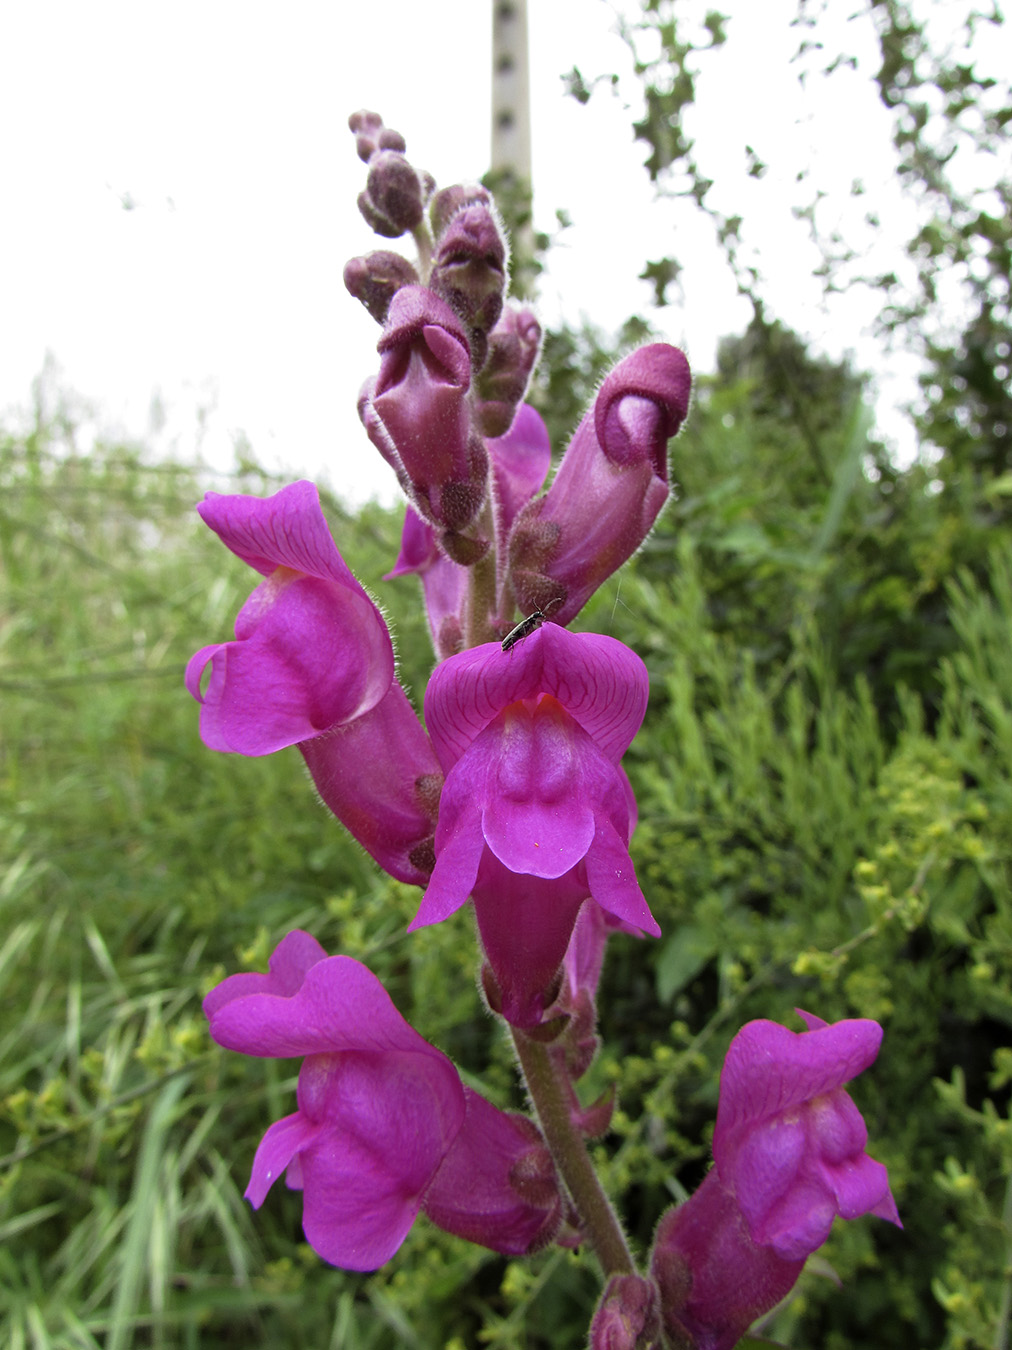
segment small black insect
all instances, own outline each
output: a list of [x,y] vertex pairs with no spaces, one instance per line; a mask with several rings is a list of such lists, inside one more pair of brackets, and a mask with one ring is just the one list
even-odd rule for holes
[[519,622],[506,636],[502,641],[501,646],[503,653],[508,652],[516,645],[528,637],[548,619],[552,610],[562,603],[562,599],[558,597],[548,603],[544,611],[537,609],[531,614]]

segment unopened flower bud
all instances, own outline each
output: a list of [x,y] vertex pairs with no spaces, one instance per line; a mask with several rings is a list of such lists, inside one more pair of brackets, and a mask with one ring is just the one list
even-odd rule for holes
[[465,185],[458,184],[439,190],[432,198],[430,206],[430,217],[434,239],[438,240],[445,230],[453,216],[464,207],[476,204],[491,206],[493,201],[491,194],[481,184]]
[[379,323],[384,323],[394,294],[403,286],[418,283],[418,275],[413,265],[400,255],[388,250],[377,250],[366,255],[350,259],[344,269],[344,284],[351,295],[358,299]]
[[636,1274],[614,1275],[608,1282],[590,1326],[589,1350],[658,1350],[662,1345],[660,1312],[657,1287],[649,1280]]
[[525,307],[508,306],[488,336],[488,352],[482,368],[476,379],[477,415],[479,426],[483,434],[490,437],[502,437],[510,430],[517,408],[523,400],[538,356],[542,333],[540,324],[531,310]]
[[366,110],[361,110],[349,116],[349,127],[356,136],[356,147],[359,157],[366,163],[377,150],[391,150],[403,153],[406,149],[406,142],[400,133],[384,126],[382,118],[379,114]]
[[559,601],[552,617],[557,624],[568,624],[595,590],[642,544],[668,496],[667,442],[678,430],[688,411],[691,377],[684,353],[668,344],[651,344],[628,356],[606,377],[593,407],[578,427],[547,495],[526,508],[515,522],[510,541],[511,582],[521,609],[541,608],[555,596]]
[[379,146],[379,136],[383,129],[383,121],[379,114],[366,110],[360,110],[350,115],[348,121],[349,127],[356,137],[356,149],[360,159],[367,162]]
[[[506,243],[489,206],[477,203],[460,209],[448,224],[439,241],[430,277],[430,287],[446,301],[469,329],[487,334],[501,315],[506,279]],[[482,363],[475,360],[475,369]]]
[[404,286],[394,295],[378,349],[383,357],[370,403],[395,451],[415,508],[432,523],[452,531],[462,531],[474,519],[484,502],[489,459],[482,438],[472,426],[468,393],[470,382],[470,352],[464,327],[448,305],[430,290],[419,286]]
[[395,238],[416,228],[421,221],[424,208],[425,190],[419,175],[402,154],[394,150],[378,149],[369,160],[369,172],[366,189],[358,198],[359,210],[376,233],[389,238]]

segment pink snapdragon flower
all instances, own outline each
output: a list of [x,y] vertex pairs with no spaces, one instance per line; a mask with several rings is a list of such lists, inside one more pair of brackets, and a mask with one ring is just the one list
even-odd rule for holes
[[677,433],[688,412],[691,384],[689,365],[681,350],[663,343],[641,347],[618,364],[605,379],[592,407],[576,430],[547,494],[528,505],[515,522],[510,539],[510,572],[516,599],[524,611],[542,607],[553,598],[559,602],[553,616],[558,624],[568,625],[596,589],[641,546],[669,495],[667,441]]
[[381,357],[380,370],[364,404],[360,398],[360,413],[375,444],[379,439],[369,420],[374,413],[389,443],[382,452],[393,463],[418,512],[435,524],[454,531],[462,530],[476,515],[484,500],[488,462],[483,440],[473,424],[473,411],[468,396],[471,379],[471,353],[466,329],[448,304],[431,290],[421,286],[402,286],[392,298],[378,347]]
[[693,1196],[661,1218],[651,1266],[659,1285],[670,1333],[688,1332],[699,1350],[730,1350],[756,1318],[776,1305],[793,1288],[807,1257],[826,1241],[836,1214],[848,1220],[870,1212],[902,1227],[884,1166],[866,1155],[867,1129],[843,1086],[875,1060],[882,1037],[881,1027],[870,1019],[845,1020],[832,1025],[798,1010],[809,1030],[798,1034],[767,1020],[751,1022],[733,1039],[722,1071],[717,1121],[713,1142],[714,1166]]
[[226,1048],[261,1057],[302,1057],[295,1113],[271,1125],[257,1150],[246,1196],[257,1209],[283,1171],[290,1187],[303,1191],[303,1223],[307,1241],[324,1260],[350,1270],[375,1270],[396,1252],[421,1210],[446,1230],[510,1255],[522,1255],[552,1240],[563,1210],[554,1168],[538,1130],[528,1119],[498,1110],[462,1084],[452,1063],[405,1022],[374,975],[358,962],[345,956],[328,957],[316,939],[299,930],[289,933],[272,954],[268,973],[230,976],[209,993],[203,1003],[213,1039]]
[[[301,480],[266,498],[208,493],[197,509],[201,517],[234,553],[265,577],[238,614],[235,640],[207,645],[193,655],[186,669],[186,687],[201,705],[200,734],[208,748],[256,756],[267,754],[352,721],[379,704],[395,676],[391,639],[383,618],[340,555],[323,518],[316,486]],[[201,693],[201,676],[210,663],[211,675],[205,692]]]
[[560,969],[582,904],[591,895],[603,909],[637,930],[660,933],[637,882],[627,848],[634,818],[629,785],[618,763],[643,719],[649,688],[641,659],[614,639],[594,634],[571,634],[549,622],[505,654],[498,644],[487,644],[454,656],[436,668],[425,695],[426,722],[446,778],[435,841],[436,866],[411,929],[443,920],[473,895],[480,934],[494,981],[495,1008],[517,1026],[535,1026],[559,989]]
[[[201,739],[213,749],[258,756],[297,744],[325,803],[381,866],[400,881],[423,885],[431,870],[433,834],[442,775],[426,733],[395,677],[391,638],[380,612],[345,564],[326,526],[315,485],[300,481],[267,498],[209,493],[197,511],[232,551],[267,578],[251,595],[236,620],[236,640],[204,646],[189,660],[186,686],[201,705]],[[202,675],[209,664],[212,673],[202,694]]]

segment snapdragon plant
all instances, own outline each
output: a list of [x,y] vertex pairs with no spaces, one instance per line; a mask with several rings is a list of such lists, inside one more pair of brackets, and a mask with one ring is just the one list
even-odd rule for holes
[[789,1292],[834,1222],[870,1213],[900,1224],[885,1168],[866,1154],[867,1130],[844,1086],[874,1060],[883,1034],[877,1023],[858,1018],[829,1025],[805,1011],[799,1033],[765,1020],[748,1023],[731,1042],[721,1078],[711,1169],[690,1199],[658,1216],[652,1252],[633,1252],[591,1159],[587,1143],[608,1133],[612,1096],[586,1102],[580,1086],[598,1051],[596,992],[607,945],[661,935],[629,855],[637,804],[621,762],[648,707],[647,669],[635,653],[610,636],[568,630],[588,599],[641,545],[669,496],[668,447],[689,413],[691,374],[682,351],[657,342],[628,355],[607,375],[546,490],[552,451],[543,421],[523,400],[537,359],[541,331],[531,308],[505,300],[509,247],[488,190],[458,185],[440,190],[407,159],[404,139],[367,111],[349,119],[369,175],[358,206],[381,237],[414,236],[416,260],[383,248],[347,264],[345,283],[381,326],[378,370],[361,391],[358,411],[369,439],[391,466],[407,498],[402,546],[391,575],[419,577],[437,663],[424,693],[424,724],[398,680],[388,624],[332,539],[314,485],[299,481],[266,498],[209,493],[198,509],[211,530],[263,578],[237,616],[234,639],[202,647],[186,670],[204,741],[213,750],[256,756],[298,746],[323,802],[384,871],[421,892],[411,929],[475,916],[480,997],[512,1038],[531,1111],[504,1112],[463,1081],[451,1061],[407,1023],[368,968],[296,929],[277,945],[265,974],[233,974],[204,1000],[213,1039],[237,1053],[301,1060],[295,1112],[265,1129],[246,1195],[259,1208],[276,1179],[302,1191],[305,1237],[321,1259],[349,1270],[373,1271],[393,1256],[420,1213],[449,1233],[517,1258],[554,1244],[590,1246],[601,1268],[602,1294],[588,1334],[594,1350],[670,1347],[724,1350]]

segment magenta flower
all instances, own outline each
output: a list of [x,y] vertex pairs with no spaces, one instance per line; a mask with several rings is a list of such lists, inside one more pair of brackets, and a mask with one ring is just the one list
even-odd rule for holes
[[497,643],[474,648],[444,662],[434,672],[425,697],[426,722],[446,778],[435,841],[436,866],[411,929],[445,919],[473,895],[483,946],[497,986],[497,1009],[517,1025],[536,1025],[558,988],[559,972],[581,905],[591,895],[605,911],[642,931],[660,933],[638,885],[628,851],[632,820],[629,789],[618,763],[643,719],[647,700],[647,675],[640,658],[613,639],[593,634],[571,634],[549,623],[505,654]]
[[[481,437],[473,426],[470,401],[471,357],[467,332],[447,303],[425,287],[406,285],[393,296],[378,347],[382,360],[371,396],[371,408],[394,450],[400,480],[410,485],[411,498],[419,512],[434,523],[452,530],[461,530],[473,519],[484,500],[488,460]],[[378,436],[370,431],[375,444]]]
[[878,1023],[865,1019],[842,1021],[832,1025],[798,1009],[809,1030],[798,1034],[770,1021],[751,1021],[733,1040],[724,1063],[713,1147],[715,1165],[725,1183],[733,1189],[753,1240],[788,1260],[802,1259],[824,1243],[836,1214],[847,1220],[868,1213],[900,1223],[885,1167],[864,1153],[868,1134],[861,1115],[842,1087],[875,1060],[883,1035]]
[[848,1219],[871,1213],[901,1226],[885,1167],[866,1155],[867,1132],[862,1117],[842,1087],[875,1060],[882,1037],[881,1027],[871,1020],[846,1020],[832,1025],[799,1010],[809,1030],[798,1034],[769,1021],[751,1021],[733,1040],[723,1067],[713,1148],[715,1165],[697,1192],[684,1204],[667,1212],[659,1225],[652,1262],[670,1332],[688,1332],[700,1350],[730,1350],[756,1318],[776,1305],[794,1285],[807,1257],[826,1241],[835,1215]]
[[212,1037],[226,1048],[261,1057],[304,1057],[297,1088],[298,1111],[270,1126],[257,1151],[246,1196],[259,1209],[274,1181],[286,1170],[288,1186],[303,1190],[303,1223],[307,1241],[326,1262],[353,1270],[375,1270],[397,1251],[431,1191],[434,1222],[497,1250],[519,1255],[551,1239],[562,1209],[558,1189],[540,1134],[463,1088],[453,1064],[407,1025],[372,972],[347,956],[329,957],[311,935],[297,930],[286,937],[271,956],[268,975],[242,974],[225,979],[203,1001]]
[[[303,480],[267,498],[208,493],[197,511],[233,552],[266,578],[245,603],[236,620],[236,641],[206,645],[191,658],[186,671],[186,687],[201,705],[200,729],[203,742],[211,749],[256,756],[267,754],[351,722],[376,706],[390,687],[395,672],[391,640],[382,616],[342,559],[324,522],[316,486]],[[205,693],[201,693],[201,676],[209,663],[212,671]]]
[[[236,641],[205,646],[190,660],[185,677],[188,689],[201,704],[202,739],[212,749],[258,756],[297,743],[325,803],[387,873],[410,884],[424,884],[432,867],[434,827],[442,775],[427,735],[394,675],[392,642],[381,614],[342,560],[323,518],[315,486],[301,481],[266,499],[209,494],[197,510],[234,553],[267,577],[245,604],[236,621]],[[200,693],[202,673],[210,663],[211,675],[205,694]]]
[[347,1269],[375,1270],[397,1251],[419,1212],[423,1195],[462,1126],[466,1109],[463,1089],[452,1063],[406,1024],[373,974],[357,962],[343,955],[329,958],[312,936],[296,930],[273,952],[268,975],[240,974],[221,982],[203,1001],[212,1037],[225,1048],[263,1057],[304,1057],[297,1090],[298,1111],[270,1126],[258,1148],[246,1197],[259,1209],[274,1181],[287,1169],[289,1185],[303,1190],[303,1222],[307,1241],[324,1260]]
[[685,356],[679,349],[661,343],[643,347],[619,363],[606,378],[591,409],[579,425],[547,494],[526,508],[514,525],[510,543],[511,578],[518,603],[526,610],[543,607],[553,599],[561,601],[553,615],[557,623],[567,625],[594,591],[642,544],[669,494],[666,445],[687,416],[692,378]]

